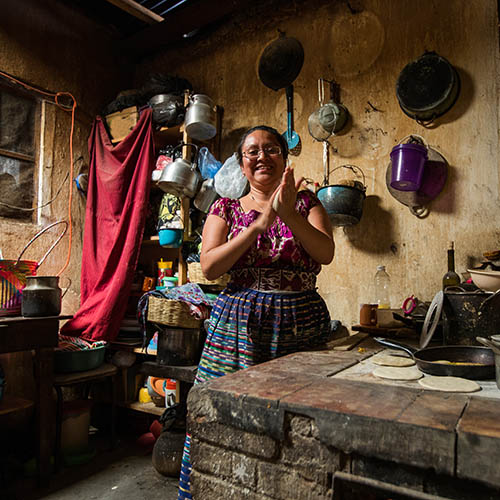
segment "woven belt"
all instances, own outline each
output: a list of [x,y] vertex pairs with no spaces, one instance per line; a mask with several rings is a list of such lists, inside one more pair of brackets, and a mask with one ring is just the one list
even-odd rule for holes
[[283,270],[267,268],[244,268],[230,271],[231,283],[245,288],[249,288],[264,291],[303,291],[314,290],[316,287],[316,275],[312,272],[288,270]]

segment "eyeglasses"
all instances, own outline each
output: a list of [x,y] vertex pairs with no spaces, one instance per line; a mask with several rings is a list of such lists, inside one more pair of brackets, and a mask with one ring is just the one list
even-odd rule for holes
[[266,156],[277,156],[281,154],[281,148],[278,146],[268,146],[263,148],[259,149],[258,148],[252,149],[242,153],[242,155],[249,159],[253,160],[258,158],[262,151]]

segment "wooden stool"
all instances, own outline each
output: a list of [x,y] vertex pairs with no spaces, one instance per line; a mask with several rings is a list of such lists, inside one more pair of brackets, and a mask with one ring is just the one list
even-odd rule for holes
[[105,363],[97,368],[90,370],[79,372],[60,374],[55,374],[53,384],[57,394],[56,413],[56,431],[54,457],[54,468],[56,472],[60,469],[61,453],[61,440],[63,413],[63,406],[62,387],[72,386],[78,384],[86,384],[85,389],[85,400],[89,395],[91,386],[93,382],[105,379],[109,380],[111,392],[111,433],[110,442],[112,449],[115,445],[116,441],[115,433],[116,399],[116,375],[118,371],[117,367],[109,363]]

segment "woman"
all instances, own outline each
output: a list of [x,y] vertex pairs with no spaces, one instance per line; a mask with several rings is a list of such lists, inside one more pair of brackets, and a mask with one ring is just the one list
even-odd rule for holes
[[[264,362],[290,353],[319,347],[330,338],[330,318],[326,305],[315,289],[316,279],[322,264],[330,264],[334,255],[334,244],[330,222],[325,210],[314,194],[307,190],[298,191],[303,179],[295,181],[293,170],[286,165],[288,151],[286,139],[274,129],[266,126],[257,126],[247,131],[241,139],[237,152],[241,168],[249,183],[250,192],[238,200],[221,197],[212,205],[204,225],[202,240],[201,267],[207,279],[213,280],[229,272],[232,279],[216,300],[207,328],[207,338],[198,369],[195,384]],[[191,498],[189,491],[189,451],[190,439],[187,435],[180,480],[179,499]]]

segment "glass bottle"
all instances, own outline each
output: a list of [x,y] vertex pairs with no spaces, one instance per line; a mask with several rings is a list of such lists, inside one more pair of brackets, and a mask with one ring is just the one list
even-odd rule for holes
[[379,309],[390,309],[390,278],[388,274],[384,265],[378,265],[374,280],[375,292],[375,301],[378,305]]
[[449,286],[458,286],[460,283],[460,277],[455,271],[454,245],[453,240],[449,244],[447,252],[448,266],[448,271],[444,275],[442,279],[442,285],[444,290]]

